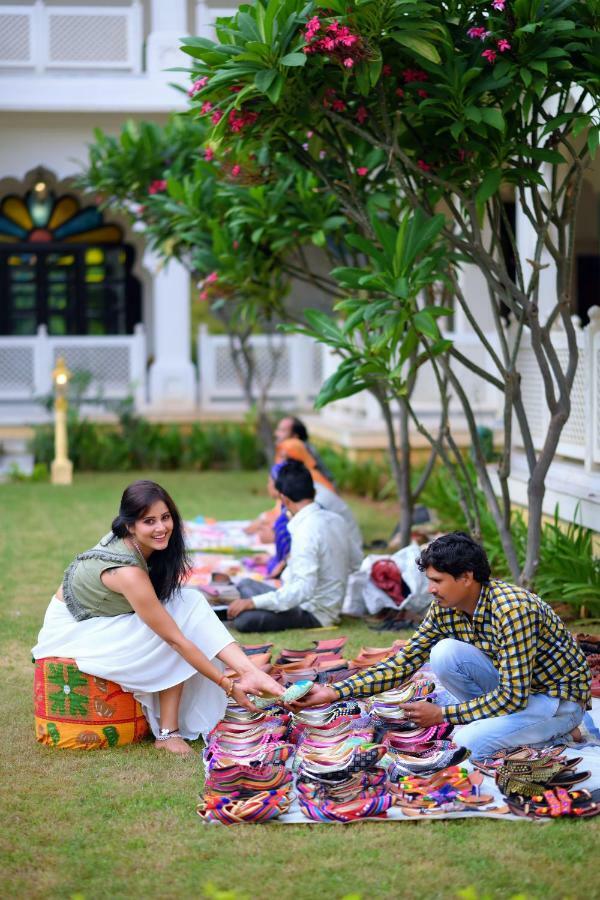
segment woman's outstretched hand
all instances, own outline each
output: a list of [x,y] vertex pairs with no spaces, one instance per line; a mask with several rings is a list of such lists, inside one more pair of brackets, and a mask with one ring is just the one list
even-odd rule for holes
[[258,668],[254,666],[243,674],[236,683],[245,693],[260,695],[274,696],[279,697],[284,693],[284,688],[270,676]]

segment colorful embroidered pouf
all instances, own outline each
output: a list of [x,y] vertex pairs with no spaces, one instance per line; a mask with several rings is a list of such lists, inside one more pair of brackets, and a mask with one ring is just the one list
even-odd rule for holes
[[73,659],[48,657],[35,661],[34,700],[36,737],[39,742],[55,748],[70,749],[98,749],[126,745],[140,740],[148,734],[149,728],[141,707],[132,694],[126,692],[116,683],[80,672]]

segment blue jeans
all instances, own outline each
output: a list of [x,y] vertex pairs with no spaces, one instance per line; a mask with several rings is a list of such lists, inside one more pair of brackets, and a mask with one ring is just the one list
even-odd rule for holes
[[[525,708],[514,713],[480,719],[460,727],[455,733],[453,739],[457,744],[469,748],[473,757],[479,759],[490,756],[497,750],[516,747],[521,745],[542,744],[550,742],[561,743],[568,738],[569,732],[581,723],[584,713],[580,704],[543,694],[531,694]],[[460,702],[475,698],[495,689],[498,684],[499,676],[489,657],[472,645],[453,639],[443,639],[436,644],[430,653],[430,664],[438,682]]]

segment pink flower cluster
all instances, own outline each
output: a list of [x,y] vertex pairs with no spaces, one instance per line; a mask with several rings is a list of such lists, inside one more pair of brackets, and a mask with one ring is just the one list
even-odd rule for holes
[[233,109],[229,114],[228,121],[230,129],[233,133],[240,133],[244,127],[254,124],[258,118],[258,113],[253,111],[246,111]]
[[504,11],[506,3],[506,0],[493,0],[492,4],[492,8],[498,11]]
[[148,192],[150,195],[154,195],[158,193],[163,192],[167,189],[167,181],[163,179],[159,180],[155,180],[149,185]]
[[422,70],[407,68],[402,71],[402,76],[405,82],[406,83],[419,82],[423,82],[428,81],[428,74]]
[[208,76],[204,76],[194,82],[188,91],[188,97],[192,98],[200,91],[205,87],[208,82]]
[[[495,62],[497,58],[497,51],[493,49],[487,49],[482,52],[481,56],[485,58],[491,65]],[[501,54],[511,49],[511,44],[505,39],[501,39],[497,41],[497,49]]]
[[342,25],[336,19],[327,26],[317,16],[315,16],[307,23],[304,34],[307,43],[303,50],[306,55],[318,53],[329,55],[342,64],[345,68],[352,69],[363,53],[362,39],[359,35],[355,34],[346,26]]
[[471,28],[467,30],[467,36],[473,39],[485,40],[491,33],[485,29],[487,28],[481,26],[477,26]]

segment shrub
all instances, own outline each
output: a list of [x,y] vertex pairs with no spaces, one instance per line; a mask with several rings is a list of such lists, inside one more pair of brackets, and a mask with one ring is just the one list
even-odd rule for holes
[[[560,523],[557,505],[553,521],[544,523],[541,530],[540,561],[532,588],[548,601],[567,603],[578,608],[583,604],[592,615],[600,614],[600,558],[593,555],[594,531],[576,522]],[[435,511],[442,531],[469,530],[468,523],[459,501],[458,491],[453,481],[438,470],[430,478],[423,496],[424,502]],[[495,523],[488,509],[482,491],[477,491],[481,523],[481,541],[487,552],[493,572],[497,577],[510,578],[510,572]],[[527,528],[523,514],[518,509],[512,512],[511,527],[520,563],[526,558]]]
[[[128,470],[146,468],[157,470],[227,468],[258,469],[265,465],[265,455],[255,434],[247,426],[215,424],[205,426],[195,423],[189,432],[176,425],[165,426],[151,423],[127,410],[121,410],[119,427],[108,427],[72,416],[68,424],[69,454],[76,469],[95,471]],[[37,463],[49,465],[54,457],[54,434],[52,426],[45,425],[36,427],[30,448]]]

